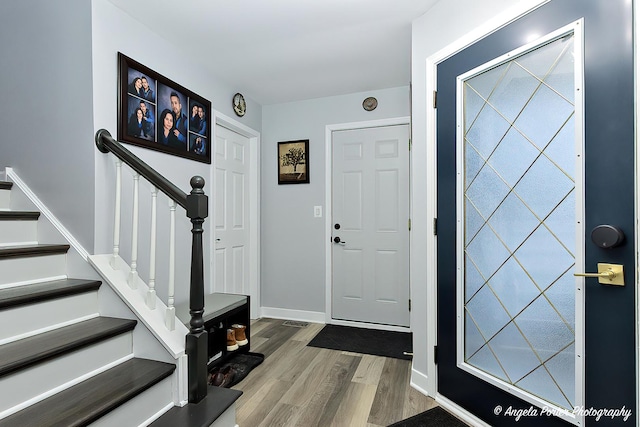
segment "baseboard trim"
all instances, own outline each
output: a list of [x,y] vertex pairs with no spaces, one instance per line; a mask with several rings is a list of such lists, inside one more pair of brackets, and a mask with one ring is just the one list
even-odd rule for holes
[[432,396],[432,394],[428,392],[429,384],[428,377],[421,372],[417,371],[416,369],[412,367],[411,372],[410,385],[415,389],[421,393],[426,396]]
[[290,320],[302,321],[325,324],[325,313],[321,312],[315,312],[299,310],[288,309],[268,307],[261,307],[260,312],[262,317]]
[[174,407],[175,406],[173,402],[166,405],[138,426],[139,427],[146,427],[148,426]]
[[491,427],[491,425],[485,422],[447,398],[439,394],[436,394],[435,399],[437,403],[445,409],[453,414],[462,420],[470,425],[480,427]]
[[342,320],[336,319],[325,320],[325,323],[334,325],[355,327],[360,328],[382,330],[386,331],[405,332],[411,332],[411,328],[409,327],[390,325],[381,324],[365,322],[353,321]]
[[11,167],[7,167],[5,170],[6,177],[16,185],[25,195],[62,235],[84,260],[88,262],[89,253],[77,240],[70,232],[45,205],[37,196],[17,174]]

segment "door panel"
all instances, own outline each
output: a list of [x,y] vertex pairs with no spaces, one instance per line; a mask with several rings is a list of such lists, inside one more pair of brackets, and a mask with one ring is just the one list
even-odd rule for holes
[[569,270],[583,264],[583,253],[575,254],[576,234],[581,235],[582,206],[576,206],[575,193],[582,193],[582,153],[582,134],[575,134],[575,104],[582,104],[581,67],[573,58],[582,58],[582,43],[576,46],[574,39],[580,39],[581,25],[577,24],[551,35],[520,52],[511,52],[496,63],[492,60],[458,78],[459,109],[457,141],[463,141],[458,163],[463,176],[458,177],[458,199],[463,209],[459,214],[458,236],[465,236],[458,246],[459,293],[465,301],[459,301],[458,332],[465,342],[458,355],[458,365],[493,384],[535,401],[547,402],[569,411],[579,403],[575,399],[575,373],[582,370],[582,365],[576,362],[575,354],[582,356],[582,342],[575,339],[575,300],[582,301],[582,292],[575,292],[575,279]]
[[223,292],[250,295],[250,287],[248,282],[250,265],[249,260],[250,227],[249,222],[249,211],[250,207],[249,194],[249,155],[250,151],[249,139],[221,126],[216,126],[215,161],[215,180],[216,192],[214,197],[215,215],[215,279],[214,288],[216,292]]
[[[634,157],[632,23],[631,3],[623,0],[551,1],[438,65],[437,145],[438,155],[438,391],[494,426],[513,425],[515,418],[494,413],[495,407],[528,409],[531,405],[499,387],[501,383],[513,384],[556,405],[569,408],[583,397],[586,408],[628,408],[634,413],[627,422],[635,424],[635,310],[634,231]],[[576,121],[571,104],[573,85],[563,81],[563,70],[571,66],[572,57],[561,54],[568,42],[567,38],[516,63],[502,64],[480,75],[464,90],[466,143],[457,137],[456,102],[457,77],[526,44],[528,34],[547,34],[582,18],[584,23],[584,154],[559,149],[561,142],[581,133],[582,104],[576,100]],[[624,264],[626,287],[600,286],[595,279],[574,279],[574,272],[595,271],[597,262]],[[590,232],[598,224],[612,224],[622,228],[629,239],[620,248],[600,249],[591,242]],[[522,417],[517,425],[567,425],[566,421],[554,418]],[[460,186],[467,190],[465,202],[459,196],[457,173],[464,174]],[[568,227],[560,219],[577,216],[577,228]],[[597,425],[616,425],[621,419],[600,419]],[[579,170],[572,172],[572,165],[584,166],[584,188]],[[561,71],[557,76],[548,77],[549,64]],[[585,417],[585,425],[596,425],[595,417]],[[541,384],[551,385],[555,391],[541,391]],[[457,335],[459,325],[467,337]],[[494,384],[486,374],[499,378]],[[467,288],[458,287],[466,279]],[[611,202],[613,188],[616,201]]]
[[409,326],[408,301],[409,297],[408,254],[409,184],[408,125],[333,132],[333,224],[340,224],[332,230],[334,236],[341,239],[333,244],[332,318],[336,319],[402,326]]

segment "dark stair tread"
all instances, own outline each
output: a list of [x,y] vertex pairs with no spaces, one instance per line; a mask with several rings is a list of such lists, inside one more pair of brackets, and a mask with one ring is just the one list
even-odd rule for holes
[[93,319],[87,320],[12,342],[0,346],[0,375],[5,375],[26,367],[48,360],[82,347],[87,346],[129,331],[133,330],[137,322],[134,320],[103,317],[98,317]]
[[71,279],[62,279],[60,280],[50,281],[7,288],[0,290],[0,309],[25,304],[30,304],[46,300],[97,290],[101,286],[101,281],[97,280]]
[[175,369],[175,365],[151,360],[134,358],[95,376],[40,402],[35,404],[0,421],[0,426],[5,427],[13,426],[46,427],[52,426],[61,427],[73,427],[86,426],[171,375]]
[[54,254],[62,254],[67,252],[70,247],[68,244],[39,244],[35,245],[21,245],[0,247],[0,259],[12,257],[25,257],[42,256]]
[[174,407],[164,414],[150,425],[150,427],[208,427],[232,405],[243,393],[239,390],[210,386],[206,397],[198,403],[189,403],[182,407]]
[[0,181],[0,189],[5,190],[9,190],[12,188],[13,184],[12,182],[4,181]]
[[0,211],[0,220],[36,220],[40,217],[40,212],[36,211]]

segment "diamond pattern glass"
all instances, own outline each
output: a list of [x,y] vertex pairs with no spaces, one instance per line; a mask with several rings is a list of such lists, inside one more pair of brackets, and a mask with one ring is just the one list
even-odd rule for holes
[[488,287],[482,287],[476,294],[466,305],[467,311],[475,321],[482,335],[487,339],[493,337],[510,319],[508,314],[501,305],[500,302]]
[[484,346],[469,359],[473,365],[495,377],[499,378],[504,381],[507,381],[507,377],[503,369],[500,365],[494,354],[493,354],[488,346]]
[[509,324],[488,343],[501,363],[506,373],[512,382],[516,382],[538,367],[540,363],[538,357],[522,334],[513,322]]
[[501,265],[506,261],[509,256],[509,252],[504,246],[489,226],[484,226],[473,240],[467,247],[467,255],[469,260],[473,262],[476,267],[483,277],[490,278]]
[[507,195],[510,189],[499,176],[491,167],[485,166],[478,174],[476,178],[467,190],[466,195],[476,208],[481,215],[485,218],[489,218]]
[[516,63],[511,63],[504,77],[492,93],[488,101],[494,108],[510,122],[515,120],[540,84],[539,80]]
[[502,142],[496,149],[489,160],[489,163],[494,169],[499,171],[499,175],[509,187],[514,187],[533,163],[540,156],[540,151],[519,132],[515,128],[511,128],[505,136]]
[[474,264],[467,258],[465,265],[465,276],[471,279],[469,281],[469,285],[465,289],[465,302],[468,302],[476,293],[486,282],[485,280],[478,271]]
[[[496,273],[492,278],[490,282],[491,287],[512,318],[516,316],[530,304],[541,293],[528,275],[526,271],[518,264],[514,258],[510,258]],[[469,283],[470,276],[467,281]]]
[[464,281],[464,362],[513,386],[563,408],[571,409],[575,403],[575,282],[571,273],[576,261],[576,211],[575,180],[576,164],[574,104],[575,83],[573,58],[574,38],[569,34],[468,78],[463,83],[464,175],[463,179]]

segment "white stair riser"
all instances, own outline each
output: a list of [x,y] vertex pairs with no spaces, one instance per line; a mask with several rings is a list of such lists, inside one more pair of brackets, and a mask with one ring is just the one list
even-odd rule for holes
[[210,427],[237,427],[236,420],[236,405],[235,403],[228,407],[225,412],[218,417]]
[[105,365],[112,364],[132,355],[132,334],[129,332],[56,358],[9,375],[0,379],[0,389],[10,391],[9,393],[3,393],[3,397],[0,401],[0,414],[7,415],[23,408],[26,402],[33,403],[49,396],[52,390],[57,389],[56,391],[79,382],[79,378],[99,370],[104,370]]
[[32,244],[37,242],[37,221],[31,220],[4,220],[0,222],[0,246],[4,245],[19,244],[23,243],[26,244]]
[[29,257],[19,258],[21,257],[0,259],[0,286],[10,284],[16,283],[39,282],[46,278],[62,278],[66,277],[66,254],[56,254],[53,255]]
[[9,190],[0,190],[0,209],[7,210],[10,208],[10,197],[11,191]]
[[36,331],[52,329],[56,325],[73,323],[79,319],[84,319],[98,316],[98,291],[93,291],[26,305],[0,310],[0,325],[4,325],[0,330],[0,342],[13,341],[13,337],[20,338],[31,335]]
[[0,209],[4,210],[8,210],[11,205],[11,190],[0,190]]
[[168,377],[144,392],[92,423],[90,427],[137,426],[146,425],[145,421],[170,405],[173,406],[172,393],[172,387],[174,375]]

